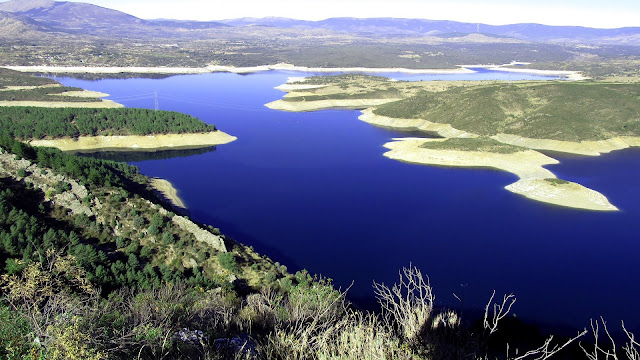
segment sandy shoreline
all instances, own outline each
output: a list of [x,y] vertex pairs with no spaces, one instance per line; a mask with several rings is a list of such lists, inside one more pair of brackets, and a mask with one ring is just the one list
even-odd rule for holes
[[165,67],[88,67],[74,66],[70,67],[58,66],[3,66],[6,68],[17,71],[24,72],[55,73],[78,73],[101,74],[135,73],[146,74],[199,74],[212,72],[206,68]]
[[65,73],[117,74],[122,73],[157,74],[199,74],[217,72],[228,72],[242,74],[252,73],[275,70],[280,70],[302,72],[390,72],[424,74],[470,73],[475,72],[466,68],[446,69],[419,69],[395,68],[342,67],[334,68],[310,67],[298,66],[280,63],[280,64],[256,66],[250,67],[241,67],[214,65],[203,67],[192,68],[182,67],[84,67],[74,66],[70,67],[54,66],[4,66],[9,69],[22,72]]
[[313,73],[350,72],[426,74],[454,74],[475,73],[471,68],[487,68],[493,70],[525,73],[554,76],[564,76],[571,80],[581,80],[586,78],[576,71],[564,71],[508,68],[511,64],[493,65],[480,64],[476,65],[460,65],[452,69],[425,69],[391,68],[345,67],[326,68],[320,67],[308,67],[282,63],[249,67],[240,67],[217,65],[212,65],[204,67],[189,68],[185,67],[85,67],[37,66],[5,66],[6,68],[17,71],[26,72],[59,73],[76,73],[109,74],[128,73],[173,75],[182,74],[200,74],[218,72],[228,72],[240,74],[245,74],[276,70]]
[[33,146],[38,146],[55,147],[63,151],[109,150],[120,150],[124,151],[141,150],[152,151],[166,149],[182,149],[199,148],[225,144],[236,140],[237,138],[221,131],[214,132],[187,134],[167,134],[144,136],[82,136],[77,139],[34,140],[29,143]]
[[175,207],[179,209],[186,209],[185,205],[181,198],[178,196],[177,189],[174,188],[172,183],[164,179],[158,178],[150,178],[150,184],[153,188],[159,192]]
[[507,134],[498,134],[491,137],[500,142],[507,144],[524,147],[537,150],[545,150],[589,156],[596,156],[613,151],[627,148],[640,146],[640,137],[616,137],[604,140],[594,141],[584,141],[578,142],[543,139],[539,139],[527,138],[515,135]]
[[558,161],[536,151],[526,150],[514,153],[505,154],[470,151],[446,150],[434,150],[420,147],[428,139],[404,138],[397,138],[383,146],[391,150],[382,155],[397,160],[417,164],[459,167],[488,167],[512,173],[519,177],[518,181],[505,187],[506,190],[516,193],[531,199],[560,206],[597,211],[614,211],[619,210],[610,203],[605,196],[593,190],[576,183],[560,181],[555,182],[551,179],[557,179],[553,173],[543,167],[544,165],[557,164]]
[[374,108],[368,108],[361,111],[361,114],[358,119],[373,125],[382,127],[408,131],[418,130],[439,135],[445,138],[473,138],[478,137],[478,135],[453,128],[450,124],[436,123],[421,119],[410,119],[394,118],[377,115],[373,113]]
[[67,96],[83,98],[101,98],[109,96],[109,94],[104,93],[95,91],[85,90],[80,90],[78,91],[68,91],[61,93],[57,94],[53,94],[51,95],[58,96]]
[[362,109],[387,103],[400,100],[399,98],[392,98],[390,99],[340,99],[330,100],[308,101],[290,101],[278,100],[265,104],[265,106],[271,109],[284,111],[297,112],[315,111],[318,110],[334,108],[351,109]]
[[[101,100],[97,101],[85,102],[59,101],[0,101],[0,106],[46,107],[51,108],[122,108],[125,106],[111,100],[100,99],[101,98],[109,96],[109,94],[94,91],[84,90],[79,90],[77,91],[68,91],[61,93],[51,94],[54,96],[64,96],[84,98],[95,98]],[[48,85],[36,86],[20,86],[8,87],[4,89],[0,89],[0,91],[19,90],[28,90],[42,88],[53,88],[63,86],[60,84],[46,84]]]
[[[403,130],[417,130],[439,135],[444,139],[410,138],[400,138],[383,145],[390,150],[383,155],[389,158],[409,163],[458,167],[484,167],[497,169],[515,174],[520,180],[504,188],[509,191],[542,202],[567,207],[599,211],[613,211],[618,210],[605,196],[593,190],[576,183],[561,180],[542,166],[559,163],[556,159],[545,155],[535,150],[549,150],[584,155],[596,155],[633,146],[640,146],[640,137],[618,137],[606,140],[576,142],[527,138],[506,134],[495,135],[491,138],[501,143],[520,147],[523,150],[512,153],[505,153],[465,150],[434,150],[420,147],[427,141],[445,141],[449,138],[477,138],[479,135],[457,129],[447,123],[436,123],[423,119],[413,119],[393,118],[374,114],[375,107],[374,102],[386,103],[397,99],[341,99],[336,100],[302,101],[290,101],[278,100],[265,105],[269,108],[288,111],[311,111],[337,107],[362,109],[359,120],[381,127]],[[290,78],[287,84],[279,87],[280,90],[301,94],[307,93],[311,88],[304,87],[304,80],[297,78]]]
[[511,68],[503,66],[488,67],[489,71],[490,70],[502,71],[516,73],[520,73],[537,75],[550,76],[557,76],[566,77],[567,80],[575,81],[579,81],[589,79],[589,78],[576,71],[549,70],[545,70],[517,68]]
[[125,106],[110,100],[102,100],[98,102],[76,102],[54,101],[0,101],[0,106],[14,106],[37,107],[60,108],[121,108]]

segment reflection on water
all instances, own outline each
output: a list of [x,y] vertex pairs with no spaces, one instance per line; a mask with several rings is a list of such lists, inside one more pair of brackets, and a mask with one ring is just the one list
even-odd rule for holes
[[152,160],[161,160],[175,158],[186,157],[208,153],[216,150],[216,146],[194,149],[163,150],[155,151],[102,151],[86,153],[81,152],[77,152],[78,155],[100,159],[124,162],[134,162]]

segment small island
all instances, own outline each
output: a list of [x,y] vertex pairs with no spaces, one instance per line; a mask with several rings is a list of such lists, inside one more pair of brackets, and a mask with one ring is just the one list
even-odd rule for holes
[[[283,99],[267,104],[269,108],[286,111],[312,111],[329,108],[346,108],[363,110],[359,119],[374,125],[394,129],[423,131],[426,138],[397,138],[383,146],[390,150],[383,155],[400,161],[429,165],[468,167],[489,167],[513,173],[521,179],[505,188],[531,199],[561,206],[598,211],[612,211],[619,210],[603,195],[579,184],[559,179],[542,166],[559,163],[556,159],[539,151],[550,151],[595,156],[612,151],[640,145],[639,103],[637,95],[640,91],[640,84],[632,82],[556,81],[433,81],[407,82],[376,76],[348,74],[326,77],[293,78],[277,88],[287,92]],[[582,80],[574,74],[568,78]],[[426,137],[436,135],[438,139]]]

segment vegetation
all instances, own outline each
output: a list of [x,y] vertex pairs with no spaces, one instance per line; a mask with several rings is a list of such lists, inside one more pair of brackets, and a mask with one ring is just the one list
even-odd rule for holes
[[39,101],[62,102],[94,102],[101,100],[97,98],[72,96],[65,96],[63,92],[72,91],[78,91],[83,89],[74,87],[54,86],[46,86],[48,87],[43,87],[15,90],[4,90],[0,91],[0,101]]
[[443,141],[428,141],[421,145],[422,148],[437,150],[449,150],[472,151],[489,152],[494,153],[508,154],[526,150],[523,148],[502,143],[487,137],[480,137],[478,138],[450,138]]
[[422,92],[403,100],[379,106],[373,113],[384,116],[403,118],[418,118],[451,124],[454,128],[481,135],[490,136],[500,133],[505,133],[534,138],[574,141],[601,140],[617,136],[640,136],[640,124],[637,120],[640,113],[640,104],[638,100],[639,84],[625,84],[552,82],[546,83],[501,84],[463,88],[457,88],[442,92]]
[[[146,186],[148,182],[134,167],[117,162],[78,157],[52,149],[34,148],[15,139],[39,136],[72,136],[142,131],[162,131],[173,119],[170,114],[100,110],[43,110],[11,108],[0,119],[0,270],[0,358],[15,359],[342,359],[547,359],[561,350],[574,358],[580,354],[589,359],[605,358],[634,360],[640,358],[640,347],[622,323],[626,338],[622,348],[600,342],[575,346],[575,341],[587,333],[583,331],[571,339],[546,338],[534,331],[523,340],[515,336],[524,325],[508,315],[516,297],[506,294],[501,302],[490,298],[482,320],[467,324],[453,311],[435,308],[433,291],[426,276],[412,266],[401,270],[398,283],[390,287],[375,283],[374,290],[382,309],[379,314],[359,311],[346,301],[344,292],[335,289],[330,279],[310,276],[305,270],[289,275],[286,268],[223,236],[218,229],[195,224],[199,229],[221,241],[219,247],[200,240],[181,223],[189,220],[166,210],[154,202]],[[435,145],[451,148],[466,146],[500,152],[510,152],[517,147],[504,146],[484,137],[459,143],[456,138]],[[613,84],[608,95],[628,100],[635,88],[622,89]],[[509,95],[515,107],[549,105]],[[591,330],[597,341],[599,325],[609,335],[604,319],[593,322]],[[469,102],[476,89],[457,89]],[[461,112],[467,111],[465,102],[439,105],[460,107]],[[581,104],[592,110],[599,104],[592,93],[595,104]],[[425,92],[415,96],[438,100]],[[132,117],[144,126],[128,123]],[[577,94],[589,93],[589,89],[578,89]],[[615,122],[605,129],[618,129]],[[634,106],[622,110],[632,114]]]
[[600,56],[594,56],[574,61],[550,62],[545,62],[528,65],[529,68],[542,69],[579,71],[593,80],[636,81],[640,78],[640,60],[637,56],[633,57],[629,57],[622,54],[617,54],[604,57]]
[[[396,285],[375,284],[375,292],[382,309],[380,314],[363,312],[352,307],[345,299],[345,293],[335,289],[330,279],[310,276],[305,270],[291,276],[283,266],[255,254],[252,250],[223,237],[228,253],[199,240],[179,225],[182,218],[142,198],[144,178],[130,165],[79,157],[51,149],[31,147],[4,135],[0,148],[0,256],[0,357],[11,359],[154,359],[163,358],[218,359],[455,359],[470,355],[474,359],[519,358],[505,352],[505,341],[513,348],[533,348],[527,355],[545,359],[561,350],[573,358],[584,352],[589,356],[616,349],[602,344],[584,345],[584,351],[573,345],[586,331],[571,339],[546,338],[507,316],[516,298],[509,294],[502,302],[490,300],[483,321],[465,324],[454,311],[435,308],[433,292],[427,278],[415,267],[404,268]],[[620,351],[628,352],[627,359],[637,359],[638,346],[629,332],[629,340]],[[59,199],[85,194],[74,207]],[[100,172],[99,177],[91,177],[93,168]],[[207,228],[211,234],[219,234],[219,229]],[[505,331],[498,330],[498,324],[506,325]],[[96,178],[114,179],[108,182]]]
[[548,182],[552,185],[555,186],[560,185],[564,185],[571,184],[571,182],[562,179],[552,178],[546,178],[548,179],[543,179]]
[[36,77],[31,75],[8,69],[4,68],[0,68],[0,89],[2,89],[11,86],[34,86],[55,85],[59,83],[51,79],[43,77]]
[[40,139],[46,137],[52,138],[105,135],[141,135],[175,133],[187,133],[215,131],[215,126],[207,124],[192,116],[176,112],[129,108],[109,109],[44,108],[22,107],[0,107],[0,127],[11,136],[20,139]]
[[53,148],[35,147],[35,148],[14,139],[6,133],[2,132],[0,135],[0,147],[15,154],[16,156],[30,160],[43,166],[66,175],[90,185],[101,186],[121,186],[126,187],[139,182],[138,171],[137,167],[131,166],[125,163],[114,162],[90,158],[80,157],[65,153]]

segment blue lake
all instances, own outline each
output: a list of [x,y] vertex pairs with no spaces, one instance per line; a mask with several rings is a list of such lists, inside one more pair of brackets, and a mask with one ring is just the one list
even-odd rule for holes
[[[56,78],[64,84],[109,93],[111,98],[130,107],[154,108],[154,92],[158,93],[159,109],[189,113],[239,138],[210,152],[184,157],[133,162],[144,174],[171,180],[190,210],[192,218],[221,228],[222,232],[286,265],[292,272],[303,268],[332,278],[344,288],[354,283],[348,294],[357,303],[366,304],[373,299],[372,281],[394,283],[399,269],[412,263],[430,276],[439,305],[460,307],[453,293],[465,298],[465,309],[482,308],[493,291],[518,295],[514,313],[525,320],[577,327],[588,326],[589,319],[603,315],[613,325],[624,319],[629,328],[640,328],[639,245],[640,221],[640,151],[632,150],[619,151],[599,157],[559,156],[561,164],[548,167],[561,178],[576,181],[603,193],[621,212],[601,213],[562,208],[529,200],[502,189],[517,178],[511,174],[487,169],[461,169],[404,164],[384,157],[384,142],[408,134],[374,127],[358,120],[359,111],[331,110],[306,113],[288,113],[266,109],[263,104],[281,98],[284,93],[273,89],[291,76],[304,76],[299,73],[267,72],[241,76],[227,73],[175,76],[163,79],[127,79],[88,81],[69,78]],[[455,79],[542,79],[537,76],[482,71],[475,74],[414,76],[384,73],[392,78],[440,80]]]

